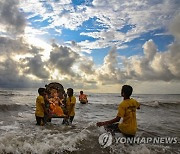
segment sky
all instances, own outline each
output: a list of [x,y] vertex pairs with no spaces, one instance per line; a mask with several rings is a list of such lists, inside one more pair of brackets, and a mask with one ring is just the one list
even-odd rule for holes
[[76,91],[83,90],[86,92],[109,93],[119,93],[123,84],[127,84],[133,87],[134,93],[145,94],[180,94],[180,17],[180,0],[110,0],[18,0],[0,0],[0,88],[36,88],[41,87],[51,82],[59,82],[66,88],[73,87]]

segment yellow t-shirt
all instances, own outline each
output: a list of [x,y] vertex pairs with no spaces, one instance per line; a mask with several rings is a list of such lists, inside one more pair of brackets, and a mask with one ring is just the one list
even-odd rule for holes
[[45,104],[43,96],[38,96],[36,99],[36,108],[35,115],[39,117],[44,117],[44,112],[43,105]]
[[70,116],[74,116],[75,114],[75,109],[76,99],[73,95],[70,100],[70,97],[67,98],[66,107],[67,107],[68,115]]
[[118,112],[117,116],[123,118],[123,122],[118,125],[121,132],[128,135],[135,135],[137,130],[136,114],[136,110],[140,105],[136,100],[131,98],[132,99],[123,100],[120,104],[118,108]]

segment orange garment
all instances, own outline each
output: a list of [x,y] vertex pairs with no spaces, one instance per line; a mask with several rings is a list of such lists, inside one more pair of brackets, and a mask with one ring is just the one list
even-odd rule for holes
[[64,113],[62,109],[58,104],[52,103],[51,102],[50,107],[51,113],[56,115],[59,116],[63,116],[64,114]]
[[57,96],[56,98],[52,98],[49,100],[50,104],[50,109],[51,113],[56,115],[59,116],[64,116],[64,113],[61,107],[58,105],[59,99]]

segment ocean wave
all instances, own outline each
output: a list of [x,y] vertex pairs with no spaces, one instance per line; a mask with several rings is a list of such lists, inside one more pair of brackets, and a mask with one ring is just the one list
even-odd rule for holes
[[157,101],[154,101],[150,102],[140,102],[140,104],[144,106],[155,107],[163,107],[167,108],[172,107],[180,106],[180,102],[165,102]]
[[[161,108],[167,108],[176,107],[180,107],[180,102],[178,101],[171,102],[155,101],[146,101],[144,102],[140,102],[139,101],[140,105],[148,107]],[[120,103],[106,103],[99,101],[95,101],[92,103],[87,104],[90,105],[91,105],[98,108],[106,107],[107,108],[116,108],[118,107]]]
[[[94,123],[88,123],[84,128],[80,127],[70,128],[72,126],[67,126],[51,125],[44,127],[38,127],[34,125],[27,123],[23,123],[25,124],[21,125],[16,122],[16,123],[12,124],[8,126],[1,126],[0,128],[1,130],[1,127],[4,132],[0,139],[0,153],[37,153],[41,154],[56,153],[69,153],[73,152],[78,153],[82,153],[86,152],[84,151],[86,148],[89,153],[93,152],[95,146],[97,150],[97,148],[100,147],[97,143],[98,143],[97,134],[95,133],[96,129],[94,128],[96,128]],[[8,127],[8,132],[4,129]],[[91,146],[88,144],[91,143]],[[89,130],[93,130],[93,132],[91,131]]]
[[15,94],[10,91],[0,91],[0,96],[14,96]]
[[33,92],[22,91],[18,91],[8,90],[0,90],[0,96],[3,96],[1,97],[6,96],[10,97],[14,96],[12,97],[17,96],[34,96],[36,95],[31,93]]
[[[8,126],[2,128],[3,134],[0,139],[0,153],[32,153],[44,154],[55,153],[75,153],[82,154],[87,153],[110,154],[110,153],[114,154],[125,153],[137,154],[141,153],[143,154],[148,153],[173,153],[177,151],[178,147],[167,147],[162,145],[142,144],[134,144],[133,146],[129,144],[116,143],[113,136],[113,141],[111,145],[105,148],[100,145],[98,141],[99,137],[105,130],[101,130],[96,127],[94,123],[83,123],[84,127],[83,128],[78,125],[74,128],[70,128],[71,126],[50,125],[43,127],[38,127],[27,122],[22,125],[20,123],[16,122]],[[122,134],[115,134],[115,137],[122,137]],[[149,137],[149,133],[146,133],[147,137]],[[7,131],[3,128],[8,128],[8,131]],[[157,135],[151,135],[152,137]]]
[[11,111],[18,111],[24,109],[22,110],[27,109],[30,107],[27,105],[13,104],[0,104],[0,112]]

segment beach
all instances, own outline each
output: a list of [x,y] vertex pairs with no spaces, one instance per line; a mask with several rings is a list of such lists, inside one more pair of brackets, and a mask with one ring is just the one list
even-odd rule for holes
[[[105,148],[100,145],[98,140],[100,135],[106,132],[103,127],[97,127],[96,122],[112,119],[116,117],[118,105],[122,100],[119,93],[107,94],[88,93],[89,104],[80,104],[78,100],[78,93],[74,93],[77,101],[75,110],[76,114],[72,125],[68,126],[62,125],[62,119],[54,118],[51,122],[44,126],[36,126],[35,115],[34,116],[35,108],[35,100],[37,96],[37,89],[0,89],[0,153],[13,153],[17,154],[22,153],[33,153],[42,154],[57,153],[90,154],[94,153],[103,154],[115,153],[144,154],[176,153],[180,153],[179,143],[163,143],[157,144],[152,143],[128,144],[116,143],[114,142],[109,146]],[[134,94],[132,97],[136,99],[141,105],[141,109],[136,111],[137,116],[138,130],[136,136],[139,137],[149,137],[153,138],[160,137],[166,137],[177,138],[178,142],[180,138],[180,95],[172,95]]]

